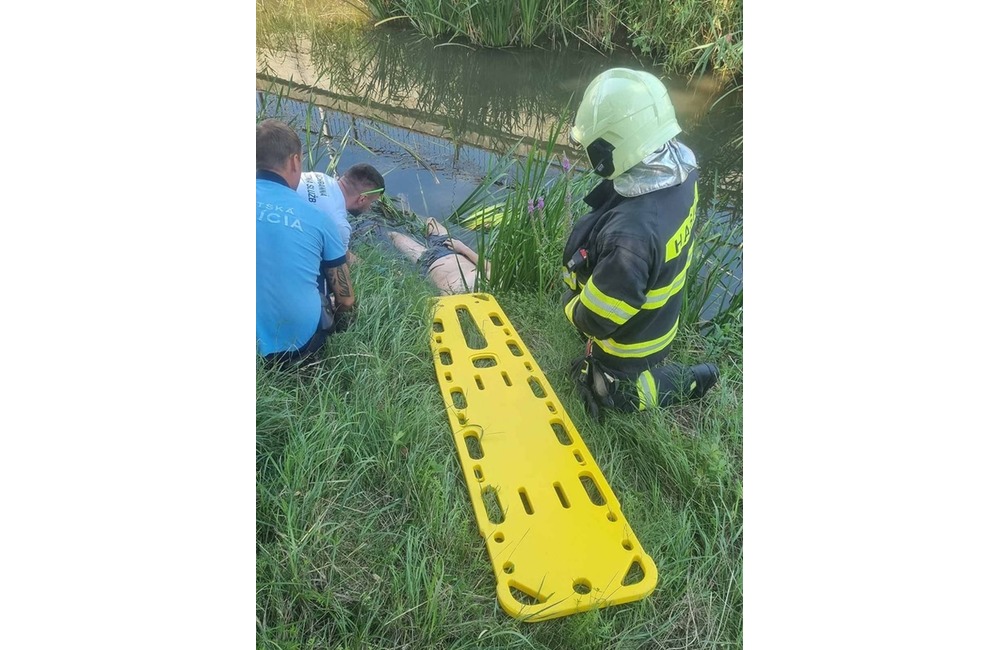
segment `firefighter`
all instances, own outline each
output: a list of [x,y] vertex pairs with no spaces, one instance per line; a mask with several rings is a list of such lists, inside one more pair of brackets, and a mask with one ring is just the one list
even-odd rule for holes
[[692,255],[692,235],[696,219],[698,167],[693,151],[675,138],[682,132],[665,85],[651,73],[616,67],[599,74],[586,89],[570,132],[570,140],[585,151],[594,170],[603,180],[584,198],[591,211],[574,224],[563,253],[563,278],[569,289],[562,300],[565,315],[586,341],[586,353],[573,364],[573,372],[592,416],[599,416],[602,407],[635,412],[703,396],[718,380],[718,368],[710,363],[690,366],[664,362],[677,332],[685,282]]

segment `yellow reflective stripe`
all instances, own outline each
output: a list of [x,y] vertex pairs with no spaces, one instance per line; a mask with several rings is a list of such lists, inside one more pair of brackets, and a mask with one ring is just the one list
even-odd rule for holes
[[694,224],[696,208],[698,201],[698,191],[697,184],[695,184],[694,193],[694,199],[688,216],[675,233],[667,243],[665,249],[665,261],[669,261],[679,256],[681,252],[690,240]]
[[655,381],[650,371],[648,370],[642,372],[636,380],[637,392],[639,399],[639,405],[638,410],[644,410],[648,407],[652,407],[658,404],[657,397],[657,393]]
[[624,323],[638,312],[638,309],[634,308],[623,301],[609,297],[595,286],[592,278],[584,285],[581,301],[583,305],[596,314],[619,325]]
[[571,272],[565,267],[563,267],[563,272],[562,274],[563,280],[568,286],[572,290],[576,290],[578,285],[575,272]]
[[594,339],[595,343],[603,350],[610,355],[625,358],[639,358],[648,356],[662,350],[670,344],[676,335],[678,327],[678,321],[664,336],[649,341],[627,344],[620,343],[612,339]]
[[575,328],[575,324],[573,320],[573,310],[576,305],[580,299],[580,295],[576,295],[569,301],[568,301],[564,308],[564,313],[570,322]]
[[686,273],[692,263],[693,251],[688,256],[684,268],[671,284],[661,288],[652,290],[647,294],[645,303],[641,309],[656,309],[663,306],[672,296],[680,292],[684,287],[686,280]]

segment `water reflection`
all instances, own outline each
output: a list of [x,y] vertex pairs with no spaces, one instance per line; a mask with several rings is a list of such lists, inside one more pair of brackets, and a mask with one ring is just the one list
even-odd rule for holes
[[[566,128],[556,128],[573,113],[589,81],[603,70],[619,65],[656,71],[650,63],[627,53],[612,57],[572,46],[556,51],[538,49],[476,50],[457,45],[438,45],[409,31],[341,25],[277,38],[258,38],[257,110],[260,117],[278,115],[297,123],[310,154],[307,168],[341,172],[355,162],[371,162],[385,174],[390,194],[407,197],[410,208],[420,214],[444,218],[471,193],[503,154],[512,151],[523,153],[555,134],[557,155],[587,164],[566,140]],[[666,79],[684,133],[680,138],[696,152],[701,170],[701,208],[727,242],[716,252],[724,266],[733,270],[734,293],[742,280],[742,225],[742,192],[742,90],[724,89],[712,77],[694,80]]]
[[[327,140],[338,146],[349,131],[356,137],[362,131],[381,132],[365,146],[389,150],[408,150],[416,162],[411,166],[400,158],[392,164],[423,170],[430,185],[441,184],[440,171],[481,177],[493,154],[514,150],[522,153],[556,133],[556,152],[579,160],[579,153],[569,149],[565,128],[553,129],[571,116],[589,80],[608,67],[625,66],[655,71],[650,61],[625,53],[610,57],[574,45],[557,50],[529,49],[473,49],[455,44],[437,45],[413,32],[385,27],[376,29],[346,24],[312,28],[308,34],[282,34],[280,38],[258,38],[258,73],[258,110],[267,110],[267,96],[299,100],[327,111],[337,123],[323,126]],[[738,218],[742,216],[742,92],[726,90],[709,77],[694,80],[666,79],[683,129],[682,139],[697,153],[702,169],[704,203]]]
[[[460,45],[438,45],[412,32],[383,28],[374,30],[344,25],[315,31],[279,48],[258,48],[258,89],[267,89],[268,84],[281,84],[313,92],[333,109],[389,119],[403,127],[407,121],[430,134],[496,150],[507,150],[520,139],[545,140],[560,116],[572,114],[589,80],[609,67],[624,66],[653,70],[652,62],[624,53],[609,57],[573,45],[556,51],[539,49],[474,50]],[[695,130],[721,89],[715,80],[708,78],[693,82],[666,79],[682,125],[689,131]],[[559,134],[560,144],[567,145],[564,132]]]
[[414,129],[351,112],[329,109],[314,101],[271,92],[259,91],[257,97],[257,110],[260,117],[278,116],[298,126],[300,135],[307,153],[303,165],[308,169],[341,173],[355,163],[364,162],[374,165],[385,176],[388,194],[402,200],[406,205],[401,206],[419,214],[444,219],[473,192],[490,170],[500,166],[500,155],[488,149],[466,145],[439,135],[428,135]]

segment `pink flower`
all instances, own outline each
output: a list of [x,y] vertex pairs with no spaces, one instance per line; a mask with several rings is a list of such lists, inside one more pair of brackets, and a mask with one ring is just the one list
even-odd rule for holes
[[564,171],[568,173],[570,169],[570,162],[568,158],[565,154],[563,154],[562,159],[562,167]]

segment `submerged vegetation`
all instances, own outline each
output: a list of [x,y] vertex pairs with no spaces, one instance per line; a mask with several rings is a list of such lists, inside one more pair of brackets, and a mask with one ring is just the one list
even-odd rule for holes
[[[666,68],[669,56],[695,74],[740,74],[742,5],[719,1],[662,3],[635,0],[469,1],[258,0],[258,45],[292,49],[280,30],[306,34],[323,75],[358,91],[350,100],[390,110],[394,94],[407,97],[410,120],[442,115],[449,132],[488,131],[496,154],[480,171],[477,185],[445,214],[417,215],[404,197],[386,196],[377,217],[386,227],[418,234],[422,216],[436,216],[492,260],[492,281],[479,288],[493,293],[556,393],[611,486],[633,530],[658,568],[658,582],[652,594],[639,601],[539,623],[519,623],[501,610],[485,542],[479,535],[430,355],[429,314],[434,288],[373,230],[351,240],[359,262],[351,271],[361,307],[352,329],[332,337],[317,360],[293,372],[257,367],[257,646],[269,649],[573,648],[578,650],[742,647],[742,142],[738,83],[712,107],[686,141],[699,155],[701,202],[679,333],[672,346],[672,358],[682,363],[716,362],[721,371],[720,382],[703,400],[637,415],[609,413],[601,423],[589,419],[566,370],[582,348],[559,308],[561,252],[569,226],[586,211],[581,199],[597,180],[577,153],[559,144],[567,113],[563,100],[546,103],[514,86],[495,92],[481,85],[490,61],[457,44],[509,38],[503,45],[581,43],[602,50],[623,45],[656,55]],[[374,147],[356,124],[335,126],[332,110],[290,97],[290,85],[263,92],[259,81],[258,119],[284,118],[302,134],[307,169],[336,172],[345,149]],[[373,14],[395,28],[411,21],[421,32],[454,45],[442,49],[467,53],[449,68],[429,63],[427,49],[400,47],[401,33],[352,31],[348,45],[332,37],[328,23],[345,18],[371,24]],[[525,115],[537,116],[538,133],[532,138],[505,138]],[[409,148],[372,124],[385,149]],[[496,224],[466,230],[493,205]],[[431,169],[416,150],[406,153]]]

